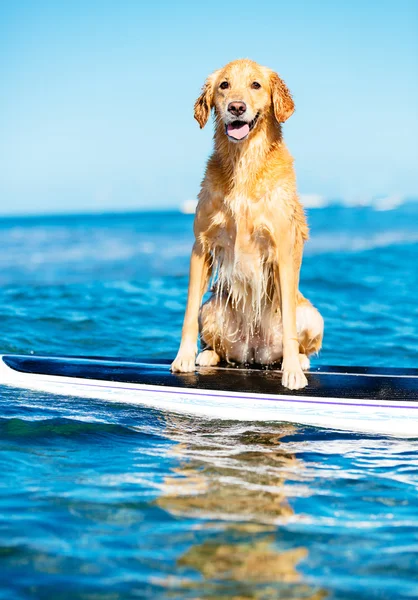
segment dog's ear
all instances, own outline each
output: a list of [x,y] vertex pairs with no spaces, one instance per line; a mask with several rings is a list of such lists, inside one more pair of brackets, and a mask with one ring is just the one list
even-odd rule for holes
[[208,77],[205,82],[201,94],[196,101],[194,105],[194,117],[198,122],[201,129],[205,126],[208,120],[211,110],[213,106],[214,84],[218,71]]
[[293,113],[295,109],[295,106],[290,92],[283,80],[279,77],[277,73],[272,73],[270,77],[271,92],[275,118],[280,123],[285,122]]

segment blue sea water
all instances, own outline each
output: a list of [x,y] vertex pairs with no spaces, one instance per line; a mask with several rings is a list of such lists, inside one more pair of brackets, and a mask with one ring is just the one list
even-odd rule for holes
[[[102,600],[171,598],[188,599],[418,599],[418,439],[408,440],[337,432],[281,423],[223,422],[183,417],[139,407],[4,388],[0,386],[0,599],[36,598]],[[102,355],[136,357],[173,357],[177,349],[187,289],[188,262],[192,239],[192,217],[170,213],[1,219],[0,291],[1,335],[0,352]],[[333,206],[310,211],[311,238],[306,247],[300,289],[318,307],[325,319],[325,345],[315,364],[330,364],[417,367],[418,361],[418,270],[418,204],[410,203],[391,211]]]

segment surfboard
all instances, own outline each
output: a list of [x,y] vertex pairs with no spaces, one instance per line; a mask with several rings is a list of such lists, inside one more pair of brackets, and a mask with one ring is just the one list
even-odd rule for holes
[[292,391],[281,386],[281,371],[274,369],[265,370],[255,368],[213,367],[197,368],[195,372],[187,374],[174,374],[169,371],[170,360],[151,360],[97,357],[10,355],[1,355],[0,360],[0,384],[70,396],[141,405],[163,411],[207,418],[248,421],[284,422],[351,431],[411,437],[418,437],[418,369],[411,369],[322,366],[307,372],[308,386],[302,390]]

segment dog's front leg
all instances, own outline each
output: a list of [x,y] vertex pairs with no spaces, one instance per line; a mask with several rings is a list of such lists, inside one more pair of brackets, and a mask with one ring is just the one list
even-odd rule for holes
[[302,256],[302,241],[292,239],[293,235],[289,232],[281,238],[277,256],[276,289],[281,302],[283,337],[282,385],[293,390],[304,388],[307,384],[307,379],[302,370],[299,359],[299,345],[296,322],[296,311],[297,293],[299,282],[299,274]]
[[187,305],[183,324],[181,342],[179,350],[177,355],[171,366],[171,370],[175,372],[190,372],[195,370],[195,362],[197,351],[197,340],[199,331],[198,320],[199,308],[209,280],[210,264],[207,255],[197,240],[193,247],[190,264],[190,272]]

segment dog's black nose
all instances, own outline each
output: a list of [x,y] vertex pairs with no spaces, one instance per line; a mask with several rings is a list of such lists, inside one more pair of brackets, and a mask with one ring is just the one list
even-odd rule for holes
[[243,102],[236,101],[234,102],[229,103],[228,108],[228,112],[232,113],[233,115],[238,117],[242,115],[246,110],[246,104]]

